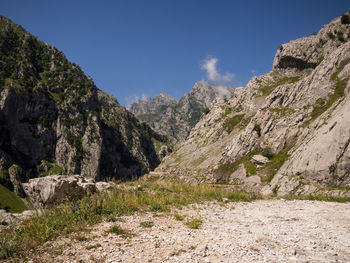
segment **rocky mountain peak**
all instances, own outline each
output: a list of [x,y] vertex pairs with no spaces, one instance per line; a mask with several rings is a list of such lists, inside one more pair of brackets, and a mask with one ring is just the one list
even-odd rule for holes
[[230,98],[234,93],[234,88],[229,86],[216,86],[204,81],[200,81],[195,83],[195,84],[189,93],[185,94],[181,99],[177,100],[162,92],[158,94],[155,98],[148,98],[132,104],[128,109],[142,120],[149,124],[153,128],[160,133],[169,136],[173,143],[183,142],[192,128],[198,121],[206,108],[217,98]]
[[[288,195],[293,194],[307,195],[313,193],[322,193],[349,196],[350,191],[341,191],[341,189],[350,189],[350,143],[349,112],[350,98],[350,25],[340,18],[336,18],[330,24],[326,25],[316,34],[285,43],[277,50],[271,72],[254,78],[243,88],[236,89],[233,97],[227,100],[217,100],[210,106],[207,114],[203,114],[183,144],[173,153],[165,158],[156,171],[171,175],[177,174],[185,182],[200,182],[204,181],[226,183],[251,191],[259,191],[264,194]],[[264,163],[256,163],[256,156],[265,160]],[[202,91],[200,83],[195,88]]]
[[177,100],[175,99],[163,92],[159,92],[155,97],[155,98],[160,99],[172,101],[170,100]]
[[289,42],[280,46],[279,50],[277,50],[273,63],[273,70],[283,69],[290,68],[288,69],[294,68],[300,70],[308,69],[309,68],[313,69],[327,56],[334,50],[334,48],[346,42],[349,37],[348,34],[350,28],[350,24],[343,24],[341,21],[341,17],[338,17],[322,28],[317,34],[315,32],[313,35],[295,40]]

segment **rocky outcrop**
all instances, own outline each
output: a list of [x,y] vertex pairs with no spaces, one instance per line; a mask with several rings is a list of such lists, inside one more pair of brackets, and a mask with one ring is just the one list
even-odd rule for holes
[[56,204],[69,199],[78,199],[82,197],[87,194],[91,194],[97,192],[97,188],[93,180],[86,180],[85,178],[78,175],[67,176],[63,175],[51,175],[45,177],[30,179],[28,183],[23,183],[23,188],[26,194],[30,199],[33,205],[37,206],[41,206],[51,204]]
[[[202,182],[218,182],[238,185],[242,188],[260,191],[264,194],[275,194],[280,195],[321,193],[343,195],[344,190],[350,190],[350,163],[349,150],[350,132],[349,128],[350,112],[350,80],[350,44],[349,37],[341,38],[337,32],[341,31],[343,36],[350,36],[350,25],[341,23],[339,17],[322,28],[318,34],[296,40],[282,45],[276,54],[271,72],[252,79],[246,87],[237,89],[233,97],[227,101],[218,99],[211,105],[209,113],[203,116],[191,132],[188,138],[179,149],[164,159],[156,171],[166,173],[170,176],[177,175],[183,180]],[[265,155],[265,160],[261,162],[256,158],[257,154],[261,160]],[[250,180],[255,183],[252,189],[249,184]]]
[[154,140],[165,142],[165,137],[156,133],[146,124],[141,122],[117,102],[115,98],[103,92],[97,88],[91,78],[87,77],[79,67],[65,58],[64,54],[53,47],[42,42],[5,17],[0,16],[0,65],[0,100],[0,183],[21,194],[20,184],[31,178],[53,174],[80,174],[85,177],[98,180],[106,178],[128,179],[138,177],[144,173],[153,169],[160,163],[154,145]]
[[163,93],[159,93],[155,98],[149,98],[140,100],[137,102],[130,105],[129,110],[141,119],[147,123],[158,132],[169,137],[174,144],[183,142],[187,137],[192,129],[199,120],[202,115],[208,113],[208,108],[213,101],[218,98],[227,99],[232,97],[235,89],[230,86],[216,86],[204,81],[200,81],[195,84],[191,91],[179,100],[177,100]]

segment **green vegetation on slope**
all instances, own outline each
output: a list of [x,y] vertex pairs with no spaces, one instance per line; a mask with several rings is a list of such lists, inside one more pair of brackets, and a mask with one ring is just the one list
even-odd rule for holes
[[266,164],[262,170],[262,171],[265,175],[267,177],[267,181],[270,182],[276,174],[280,168],[285,162],[289,157],[288,152],[289,149],[288,149],[273,156],[269,158],[269,162]]
[[219,181],[223,182],[227,182],[229,177],[233,172],[237,170],[240,164],[243,164],[246,170],[247,174],[247,176],[255,175],[257,171],[257,168],[255,164],[251,162],[251,157],[259,152],[254,151],[242,157],[234,162],[228,162],[221,164],[218,168],[215,173],[220,179]]
[[[243,164],[246,171],[246,175],[249,176],[257,174],[261,176],[266,181],[270,182],[279,169],[289,157],[288,152],[289,148],[275,155],[270,154],[269,151],[264,150],[260,151],[254,151],[242,157],[234,162],[227,162],[220,165],[216,171],[216,174],[220,182],[227,182],[229,178],[228,178],[231,174],[237,170],[240,164]],[[269,158],[269,162],[264,165],[264,166],[259,168],[251,161],[252,157],[257,154],[261,154]]]
[[223,124],[224,129],[229,133],[233,130],[236,125],[239,124],[242,119],[243,119],[244,115],[245,114],[240,114],[236,115],[232,117],[225,120]]
[[300,80],[300,78],[299,76],[296,76],[292,77],[286,77],[279,80],[275,82],[265,86],[259,89],[259,92],[260,90],[262,96],[267,96],[272,93],[273,90],[277,87],[282,85],[294,83]]
[[4,209],[10,212],[15,213],[20,213],[25,210],[27,210],[27,208],[21,199],[13,192],[9,190],[0,184],[0,209]]
[[319,98],[315,103],[313,106],[313,110],[311,114],[311,119],[313,120],[320,116],[323,113],[329,109],[333,104],[335,102],[340,98],[344,97],[344,90],[349,79],[339,79],[338,74],[337,72],[336,72],[332,74],[331,79],[333,82],[334,80],[336,84],[335,87],[334,92],[329,94],[328,96],[328,100],[325,102],[323,99]]

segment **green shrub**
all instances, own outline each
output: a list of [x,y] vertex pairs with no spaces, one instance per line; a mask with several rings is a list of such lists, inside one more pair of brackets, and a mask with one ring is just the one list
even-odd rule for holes
[[253,130],[256,131],[259,137],[261,136],[261,128],[259,124],[255,124]]
[[96,248],[101,247],[101,244],[97,244],[93,245],[89,245],[85,247],[87,250],[91,250]]
[[337,39],[342,42],[345,42],[344,35],[344,33],[340,31],[338,31],[337,34]]
[[90,239],[84,236],[80,235],[76,237],[75,236],[75,240],[82,242],[87,241]]
[[329,166],[329,171],[330,173],[334,173],[336,171],[337,165],[335,164],[333,164]]
[[350,16],[346,14],[343,14],[341,17],[341,23],[344,24],[350,24]]
[[203,112],[206,116],[210,111],[211,110],[207,107],[205,107],[203,111]]
[[63,168],[56,164],[50,163],[51,162],[46,162],[46,163],[49,168],[49,170],[44,172],[39,170],[38,178],[39,177],[44,177],[50,175],[61,175],[66,174],[66,169]]
[[225,120],[223,124],[224,129],[229,133],[233,130],[236,125],[239,124],[242,119],[243,119],[244,115],[245,114],[239,114]]
[[113,233],[119,235],[124,235],[128,233],[127,231],[123,229],[118,225],[115,225],[111,227],[108,231],[109,233]]
[[185,218],[185,216],[179,214],[175,214],[174,217],[175,219],[179,221],[183,221]]
[[329,31],[328,33],[327,31],[327,35],[330,39],[334,40],[332,39],[335,39],[335,37],[333,33]]
[[154,226],[154,223],[151,221],[145,221],[140,223],[140,227],[145,228],[150,228]]

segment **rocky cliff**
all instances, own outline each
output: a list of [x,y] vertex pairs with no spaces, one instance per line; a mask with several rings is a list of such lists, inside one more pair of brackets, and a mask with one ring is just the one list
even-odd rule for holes
[[218,98],[227,99],[232,97],[234,93],[234,88],[230,86],[217,86],[204,81],[200,81],[195,83],[195,84],[191,91],[183,96],[179,101],[163,93],[159,93],[155,98],[150,98],[144,99],[130,105],[129,110],[152,127],[158,132],[167,136],[171,139],[174,144],[183,142],[187,137],[192,129],[199,120],[202,115],[214,100]]
[[51,46],[42,42],[5,17],[0,16],[0,182],[21,194],[20,182],[26,181],[30,178],[52,174],[78,174],[99,180],[108,177],[113,177],[119,179],[136,177],[156,167],[160,163],[153,144],[153,140],[164,141],[164,137],[157,134],[147,125],[141,122],[123,107],[111,96],[98,89],[90,78],[76,65],[68,61],[62,52]]
[[303,38],[281,45],[276,54],[271,72],[252,79],[246,87],[237,89],[233,97],[227,101],[219,100],[212,104],[209,113],[203,116],[191,132],[187,140],[179,149],[163,160],[157,171],[173,176],[177,175],[181,180],[199,182],[205,181],[225,183],[267,194],[285,195],[290,194],[306,194],[322,192],[346,195],[350,194],[350,115],[350,26],[346,20],[339,17],[321,29],[318,34]]

